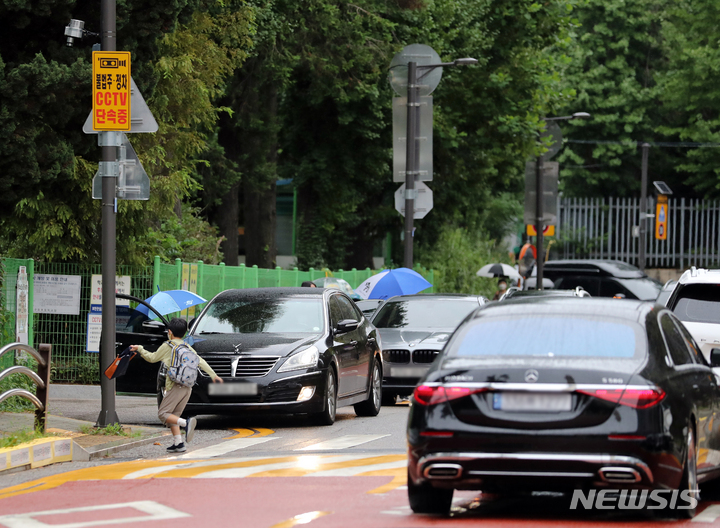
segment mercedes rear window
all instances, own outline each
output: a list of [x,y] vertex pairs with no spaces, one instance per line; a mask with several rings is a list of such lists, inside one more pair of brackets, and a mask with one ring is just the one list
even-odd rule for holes
[[708,284],[694,284],[685,286],[679,291],[677,299],[674,303],[673,312],[682,322],[710,323],[720,324],[720,285]]
[[459,331],[448,346],[448,357],[470,357],[509,356],[554,358],[552,357],[632,358],[645,353],[646,341],[644,330],[639,324],[617,319],[609,319],[568,315],[558,316],[534,316],[529,315],[509,318],[487,317],[480,318]]

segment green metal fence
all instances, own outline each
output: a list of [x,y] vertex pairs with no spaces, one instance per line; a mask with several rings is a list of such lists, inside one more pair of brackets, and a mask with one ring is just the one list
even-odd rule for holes
[[[99,381],[98,354],[86,352],[87,336],[87,317],[91,302],[91,275],[102,275],[101,265],[59,264],[35,262],[31,259],[2,259],[4,274],[2,289],[6,310],[13,315],[17,313],[16,298],[17,277],[20,266],[26,266],[29,284],[29,344],[50,343],[53,347],[53,354],[51,375],[54,382],[67,383],[94,383]],[[201,262],[193,263],[184,263],[178,259],[174,264],[161,263],[160,258],[156,256],[153,265],[137,267],[118,266],[117,276],[131,276],[131,294],[144,300],[157,291],[175,289],[188,289],[209,300],[222,291],[235,288],[282,287],[300,286],[302,282],[328,276],[344,279],[354,288],[381,270],[364,270],[336,271],[311,269],[307,271],[276,269],[240,266],[208,265]],[[33,314],[33,278],[36,274],[81,276],[80,315]],[[190,319],[202,309],[202,305],[176,315]],[[15,336],[15,322],[13,317],[7,322],[6,335]],[[430,283],[434,283],[434,271],[417,269]],[[0,346],[8,344],[0,341]],[[12,362],[11,356],[7,361]]]

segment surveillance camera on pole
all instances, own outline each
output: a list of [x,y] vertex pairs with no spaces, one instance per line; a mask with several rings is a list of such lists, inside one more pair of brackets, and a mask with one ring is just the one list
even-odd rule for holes
[[82,39],[85,35],[99,36],[99,34],[84,29],[85,22],[81,20],[75,19],[71,19],[69,23],[65,28],[64,34],[67,37],[66,44],[67,47],[73,47],[74,43],[74,39]]

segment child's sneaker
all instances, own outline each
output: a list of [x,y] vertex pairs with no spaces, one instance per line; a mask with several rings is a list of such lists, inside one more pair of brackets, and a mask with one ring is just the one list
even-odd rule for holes
[[181,443],[174,445],[170,446],[167,448],[167,452],[170,453],[185,452],[186,448],[185,444],[181,442]]
[[186,442],[190,443],[194,437],[194,433],[196,425],[196,417],[191,417],[186,420],[186,426],[182,428],[185,432]]

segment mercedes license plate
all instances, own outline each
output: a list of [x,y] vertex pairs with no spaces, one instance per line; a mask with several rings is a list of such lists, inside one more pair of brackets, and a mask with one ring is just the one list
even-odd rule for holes
[[212,396],[246,395],[257,395],[258,391],[258,387],[256,383],[240,383],[226,382],[224,383],[210,383],[208,386],[208,394]]
[[424,367],[391,367],[391,376],[393,377],[416,378],[421,377],[427,372],[428,368]]
[[523,392],[497,392],[493,394],[493,409],[514,412],[556,412],[571,411],[572,395],[569,393],[545,393]]

